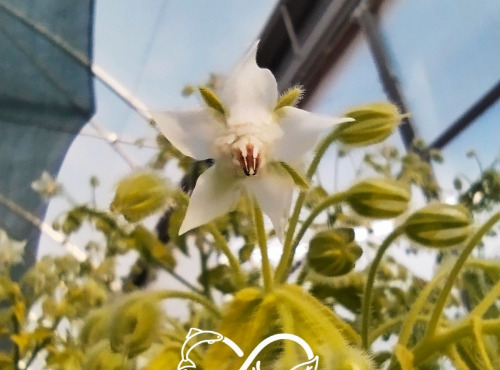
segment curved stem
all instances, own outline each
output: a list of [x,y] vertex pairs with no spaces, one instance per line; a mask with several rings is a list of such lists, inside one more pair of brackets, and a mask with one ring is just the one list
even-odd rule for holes
[[226,240],[222,234],[216,226],[212,222],[206,226],[209,231],[213,236],[217,246],[221,251],[228,259],[229,264],[233,271],[235,279],[237,286],[241,288],[245,285],[245,279],[241,270],[238,259],[234,255],[231,251],[228,244]]
[[277,267],[274,278],[276,282],[280,282],[284,279],[283,277],[284,271],[292,254],[292,242],[295,231],[299,218],[300,212],[302,208],[305,198],[305,192],[302,190],[297,199],[292,215],[288,224],[288,228],[285,237],[283,252]]
[[[14,370],[18,370],[19,368],[20,354],[20,349],[18,344],[13,342],[14,346],[13,361],[13,366]],[[12,314],[13,332],[15,335],[19,334],[20,330],[20,325],[15,314]]]
[[415,301],[412,305],[411,309],[406,318],[400,332],[398,342],[401,346],[406,346],[411,334],[413,328],[417,320],[418,315],[424,305],[427,301],[428,297],[435,288],[440,281],[445,276],[449,273],[450,268],[444,268],[430,281],[420,293]]
[[[401,324],[406,321],[406,315],[403,314],[393,319],[386,321],[380,325],[376,328],[372,330],[369,336],[369,344],[373,343],[377,338],[386,332],[395,327]],[[415,318],[415,321],[425,322],[429,320],[429,316],[420,315]]]
[[[292,215],[289,221],[284,243],[284,250],[275,273],[275,281],[281,282],[286,278],[284,269],[285,270],[289,263],[290,258],[291,256],[293,261],[292,242],[293,238],[302,208],[304,204],[306,193],[305,191],[301,191],[296,201]],[[329,135],[324,138],[316,148],[314,157],[306,173],[306,179],[310,180],[316,171],[320,161],[328,148],[337,137],[337,130],[333,130]]]
[[318,205],[312,210],[308,217],[303,223],[296,236],[292,244],[294,248],[299,244],[305,233],[309,227],[318,215],[323,211],[331,206],[339,203],[343,201],[346,197],[346,192],[340,192],[330,196],[325,199]]
[[166,290],[159,291],[153,292],[153,295],[160,299],[184,299],[193,301],[200,304],[204,306],[218,318],[222,317],[218,309],[212,302],[202,295],[191,292],[176,291]]
[[434,334],[438,324],[438,322],[445,307],[447,299],[461,269],[477,244],[481,241],[484,236],[500,219],[500,211],[491,217],[473,236],[469,241],[457,260],[452,269],[434,307],[429,324],[426,331],[426,336],[430,336]]
[[375,257],[371,264],[368,275],[362,299],[362,325],[361,332],[363,348],[368,349],[369,339],[368,335],[371,310],[371,294],[372,294],[375,276],[378,266],[385,252],[388,248],[403,232],[404,228],[400,226],[393,231],[392,233],[388,235],[379,248]]
[[495,284],[495,285],[481,301],[469,314],[472,318],[474,316],[479,318],[483,316],[485,312],[489,309],[489,307],[493,305],[498,296],[500,296],[500,281]]
[[203,292],[188,281],[180,275],[178,274],[172,269],[166,266],[162,266],[162,268],[176,280],[187,288],[198,294],[203,294]]
[[309,270],[307,263],[304,263],[298,277],[297,276],[296,284],[298,285],[302,285],[304,282],[308,274],[308,270]]
[[493,370],[492,366],[485,347],[482,335],[482,323],[480,319],[476,317],[472,317],[471,319],[473,332],[473,336],[476,342],[477,347],[481,361],[487,370]]
[[256,201],[253,201],[253,211],[256,231],[257,239],[262,259],[262,271],[265,291],[268,292],[272,290],[273,284],[273,280],[271,271],[271,267],[268,255],[267,244],[267,238],[265,230],[262,212]]
[[[406,346],[410,337],[413,328],[417,320],[418,315],[424,305],[427,301],[428,297],[438,284],[441,279],[448,274],[452,266],[448,266],[440,270],[436,275],[425,287],[420,293],[417,298],[412,304],[411,309],[407,315],[399,334],[398,344]],[[498,263],[490,261],[476,260],[468,260],[465,266],[480,268],[487,270],[497,267]]]
[[[416,367],[435,354],[441,352],[450,345],[466,337],[473,335],[473,327],[472,320],[466,320],[452,328],[447,329],[424,340],[423,340],[413,349],[414,361],[413,365]],[[481,333],[486,334],[497,334],[500,329],[500,319],[494,319],[490,320],[483,320],[481,324]]]
[[207,267],[208,255],[204,250],[203,245],[202,245],[198,248],[200,255],[200,261],[201,275],[203,278],[201,282],[203,287],[203,293],[208,299],[212,300],[212,297],[209,282],[208,284],[207,273]]
[[316,171],[319,164],[322,158],[326,151],[334,140],[336,140],[337,136],[337,130],[333,130],[330,134],[325,137],[318,145],[316,148],[315,155],[310,165],[306,174],[307,178],[311,179],[313,175]]
[[339,192],[326,198],[312,210],[308,217],[304,222],[298,232],[296,238],[292,240],[293,235],[288,235],[288,232],[286,238],[282,257],[276,271],[275,278],[276,281],[281,283],[285,281],[289,273],[295,252],[296,248],[309,227],[318,215],[327,208],[344,200],[346,195],[346,192]]
[[[278,304],[278,314],[282,324],[282,329],[284,333],[295,333],[294,325],[293,314],[289,309],[286,304]],[[283,365],[290,368],[298,362],[296,356],[294,343],[290,341],[285,341],[284,346]]]
[[446,352],[447,357],[448,357],[457,370],[468,370],[469,368],[467,365],[460,356],[455,345],[451,345]]
[[[47,338],[42,341],[42,342],[37,344],[33,350],[31,354],[29,359],[28,359],[24,368],[28,370],[30,366],[36,358],[39,352],[45,348],[50,342],[51,344],[51,338]],[[51,328],[52,331],[56,331],[60,321],[61,321],[61,318],[57,318],[53,324]]]

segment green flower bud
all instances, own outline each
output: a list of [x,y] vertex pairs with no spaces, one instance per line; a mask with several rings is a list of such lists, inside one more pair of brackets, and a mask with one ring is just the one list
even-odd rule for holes
[[148,349],[158,337],[160,329],[160,321],[162,312],[158,302],[154,297],[146,296],[137,294],[127,298],[114,312],[109,326],[110,344],[113,351],[118,352],[125,353],[131,358]]
[[141,225],[138,225],[131,234],[133,246],[148,262],[150,262],[171,268],[175,267],[176,262],[172,253],[172,252],[168,246],[160,242],[154,234]]
[[399,123],[402,117],[399,113],[397,107],[390,103],[376,103],[357,107],[345,113],[344,116],[355,119],[355,121],[340,124],[337,129],[338,140],[342,143],[347,145],[364,146],[375,144],[381,142],[391,135]]
[[362,216],[373,218],[385,219],[397,217],[406,211],[409,202],[411,198],[411,194],[408,184],[399,181],[388,179],[369,179],[360,182],[351,187],[347,192],[347,202],[355,212]]
[[110,313],[109,309],[101,308],[102,309],[92,310],[86,318],[83,326],[80,332],[80,338],[81,342],[85,345],[90,345],[97,342],[102,339],[107,337],[109,330],[109,321]]
[[68,235],[73,233],[79,230],[84,220],[85,216],[79,208],[74,208],[76,209],[71,210],[66,216],[61,226],[61,229],[64,234]]
[[472,216],[468,209],[461,205],[433,204],[421,209],[412,214],[407,220],[404,226],[406,236],[410,239],[420,244],[430,247],[437,248],[454,246],[463,242],[469,237],[472,229]]
[[353,229],[347,228],[341,228],[341,229],[321,231],[311,239],[307,256],[308,263],[311,268],[318,273],[330,277],[344,275],[351,271],[354,267],[356,262],[362,254],[362,249],[354,240],[354,233]]
[[232,293],[236,291],[236,286],[233,277],[234,275],[231,268],[226,265],[219,265],[214,268],[208,270],[204,275],[200,276],[200,280],[207,280],[208,284],[214,287],[223,293]]
[[132,369],[132,366],[128,362],[127,358],[122,355],[118,353],[113,353],[108,342],[104,340],[91,347],[89,351],[85,360],[83,368],[87,370],[123,370]]
[[122,214],[129,222],[136,222],[150,215],[164,207],[168,199],[169,190],[164,179],[152,172],[139,172],[131,175],[121,180],[117,187],[114,199],[110,206],[111,211]]

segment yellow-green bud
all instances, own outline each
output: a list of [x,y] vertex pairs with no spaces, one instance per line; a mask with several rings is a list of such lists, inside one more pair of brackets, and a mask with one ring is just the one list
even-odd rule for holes
[[148,349],[158,337],[160,329],[160,321],[162,313],[158,300],[153,297],[138,294],[127,298],[114,312],[109,326],[110,344],[113,351],[118,352],[125,353],[131,358]]
[[341,229],[321,231],[311,239],[307,256],[308,264],[313,270],[322,275],[331,276],[338,276],[346,274],[354,268],[356,262],[362,253],[362,249],[354,240],[354,233],[353,229],[347,228],[341,228]]
[[122,214],[129,222],[136,222],[150,215],[164,207],[168,198],[169,189],[164,179],[152,172],[139,172],[131,175],[121,180],[117,187],[114,199],[110,206],[111,211]]
[[86,357],[83,368],[87,370],[123,370],[132,369],[132,366],[128,363],[128,359],[121,354],[113,352],[110,347],[108,341],[104,340],[91,347]]
[[81,342],[85,345],[90,345],[97,342],[102,339],[107,337],[108,332],[110,312],[109,309],[101,308],[102,309],[93,310],[86,318],[83,326],[80,333],[80,338]]
[[406,235],[408,238],[420,244],[430,247],[437,248],[454,246],[463,242],[469,237],[472,229],[472,216],[468,209],[461,205],[433,204],[425,207],[417,211],[410,216],[405,223],[404,227]]
[[233,277],[234,275],[231,268],[226,265],[219,265],[214,268],[208,270],[204,276],[199,276],[203,281],[205,278],[209,285],[211,285],[223,293],[231,293],[236,291],[236,286]]
[[168,246],[159,241],[157,237],[151,232],[141,225],[138,225],[131,234],[133,246],[147,261],[171,268],[175,267],[176,262],[171,250]]
[[373,218],[384,219],[393,218],[398,216],[405,212],[411,198],[411,193],[408,184],[396,180],[386,179],[369,179],[360,182],[351,187],[346,193],[347,197],[346,199],[348,203],[355,212],[362,216]]
[[396,106],[390,103],[376,103],[365,105],[354,108],[345,113],[344,116],[356,119],[352,122],[346,122],[339,125],[336,132],[338,140],[344,144],[358,146],[365,146],[375,144],[383,141],[392,134],[402,118]]

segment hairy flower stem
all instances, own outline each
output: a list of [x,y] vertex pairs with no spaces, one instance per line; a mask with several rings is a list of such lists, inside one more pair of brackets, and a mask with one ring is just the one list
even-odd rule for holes
[[[18,370],[19,368],[20,354],[20,349],[17,343],[14,343],[13,364],[13,366],[14,370]],[[20,327],[19,322],[15,314],[12,315],[13,330],[13,334],[16,335],[20,333]]]
[[207,276],[207,264],[209,256],[209,253],[205,253],[203,246],[199,247],[200,258],[201,276],[205,277],[202,279],[203,293],[208,299],[213,300],[212,297],[209,283],[206,274]]
[[369,328],[371,309],[371,297],[377,269],[385,252],[392,243],[404,232],[404,226],[400,226],[388,235],[379,248],[375,257],[371,264],[362,298],[362,325],[361,332],[363,348],[368,349],[369,339]]
[[448,297],[460,271],[471,253],[476,246],[481,241],[484,236],[500,219],[500,211],[491,217],[473,236],[469,241],[458,258],[451,271],[442,290],[434,307],[429,324],[427,328],[425,336],[428,337],[434,335],[440,318],[445,307]]
[[263,216],[262,211],[255,200],[253,203],[253,213],[257,238],[258,243],[261,254],[262,262],[262,270],[264,285],[264,290],[269,293],[273,287],[273,278],[271,270],[271,267],[268,255],[267,244],[267,238],[264,225]]
[[435,288],[442,278],[448,274],[450,269],[448,268],[444,268],[430,281],[420,293],[416,299],[412,304],[410,312],[407,314],[400,332],[399,334],[398,345],[406,346],[412,332],[412,330],[417,320],[418,315],[424,305],[424,304],[428,302],[428,297]]
[[484,365],[487,370],[494,370],[491,363],[486,350],[482,334],[482,322],[480,318],[471,316],[474,340],[475,339],[481,361]]
[[[369,344],[373,343],[377,338],[392,329],[406,322],[407,316],[403,314],[395,318],[388,320],[381,324],[376,328],[371,331],[369,338]],[[426,322],[429,320],[429,316],[420,315],[415,317],[414,322]]]
[[457,370],[468,370],[469,368],[465,362],[462,359],[459,354],[455,345],[451,346],[450,346],[446,352],[447,357],[448,357]]
[[276,282],[280,282],[285,281],[287,277],[284,273],[289,259],[293,259],[292,242],[295,231],[299,218],[300,213],[305,199],[306,191],[301,191],[298,197],[291,217],[288,224],[288,228],[285,237],[283,252],[276,270],[274,278]]
[[[274,276],[276,282],[284,282],[287,277],[286,271],[288,264],[290,264],[293,259],[294,252],[292,242],[299,219],[300,213],[304,204],[306,193],[303,189],[300,193],[295,204],[288,226],[285,237],[283,254],[280,260]],[[320,142],[316,148],[314,157],[306,173],[306,179],[310,180],[316,171],[321,160],[326,151],[331,144],[337,137],[337,131],[334,130]]]
[[298,285],[302,285],[305,281],[306,278],[308,274],[308,271],[309,269],[307,264],[304,264],[297,278],[296,283]]
[[[443,352],[447,347],[460,340],[474,335],[474,331],[473,320],[467,319],[461,323],[449,329],[445,329],[421,342],[412,350],[414,357],[413,365],[417,367],[431,357],[437,353]],[[500,329],[500,319],[493,319],[489,320],[482,320],[481,325],[481,333],[494,335],[498,333]]]
[[489,307],[493,305],[500,294],[500,281],[495,284],[495,285],[481,301],[470,313],[470,317],[482,317],[484,314],[489,308]]
[[[39,352],[45,348],[45,347],[51,343],[51,339],[50,337],[45,339],[41,342],[36,345],[32,352],[30,357],[26,363],[25,368],[25,369],[29,369],[31,365],[36,358]],[[57,318],[53,324],[51,328],[52,331],[56,331],[59,324],[61,320],[61,318]]]
[[[440,270],[421,292],[411,306],[411,309],[406,316],[399,334],[398,345],[406,346],[412,332],[413,327],[418,320],[419,314],[423,307],[428,301],[428,297],[434,289],[436,289],[441,279],[449,274],[452,267],[451,265]],[[465,265],[467,266],[479,268],[486,270],[497,268],[498,263],[490,261],[476,260],[468,260]],[[481,303],[474,309],[476,310],[483,304]],[[488,298],[484,297],[483,302]],[[482,308],[478,309],[482,311]]]
[[242,288],[245,284],[245,279],[240,267],[238,259],[234,255],[231,251],[227,242],[225,238],[219,230],[213,223],[209,223],[207,226],[210,233],[213,235],[216,245],[220,250],[228,259],[229,264],[232,269],[237,287]]
[[318,215],[327,208],[335,204],[342,202],[345,198],[346,194],[341,191],[326,198],[312,210],[307,219],[303,223],[296,236],[295,239],[289,241],[285,240],[285,244],[282,256],[276,272],[275,278],[277,282],[283,283],[286,279],[290,271],[296,249],[309,227]]
[[310,180],[316,171],[319,164],[326,151],[334,140],[336,140],[338,135],[337,130],[333,130],[330,134],[325,137],[318,145],[316,148],[314,157],[309,167],[307,172],[306,177]]
[[159,299],[184,299],[193,301],[202,305],[210,311],[215,317],[220,318],[221,315],[217,307],[209,300],[205,296],[191,292],[178,291],[166,290],[159,291],[153,292],[153,295]]

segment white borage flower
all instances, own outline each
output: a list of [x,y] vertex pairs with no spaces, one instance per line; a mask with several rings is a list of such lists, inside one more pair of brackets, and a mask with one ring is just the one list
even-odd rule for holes
[[353,120],[349,118],[334,118],[313,114],[289,105],[278,103],[279,95],[276,81],[270,70],[259,68],[256,62],[257,41],[243,60],[225,80],[219,97],[209,89],[200,89],[207,106],[195,110],[160,112],[151,112],[160,132],[184,154],[198,160],[213,158],[216,164],[204,172],[198,179],[179,233],[182,234],[234,209],[241,194],[246,191],[253,196],[271,220],[278,236],[282,235],[291,205],[294,181],[286,167],[271,165],[275,163],[286,163],[293,167],[316,143],[321,132],[339,123]]
[[23,257],[26,241],[17,241],[13,239],[10,239],[6,232],[2,229],[0,229],[0,268],[4,269],[9,267],[23,262]]
[[49,198],[54,197],[58,195],[62,192],[62,186],[58,183],[56,181],[47,171],[43,171],[43,172],[39,178],[31,183],[31,188],[45,198]]

